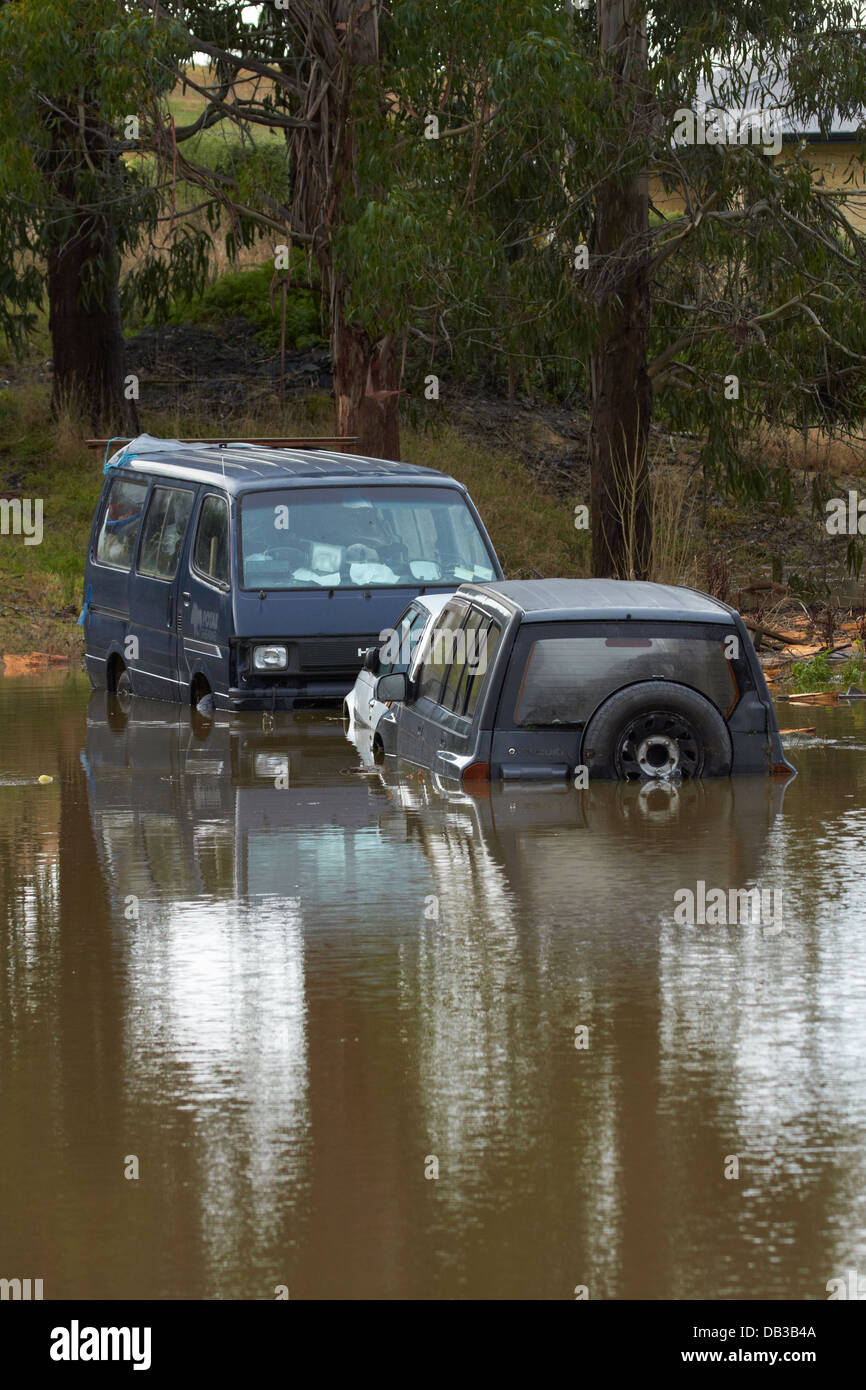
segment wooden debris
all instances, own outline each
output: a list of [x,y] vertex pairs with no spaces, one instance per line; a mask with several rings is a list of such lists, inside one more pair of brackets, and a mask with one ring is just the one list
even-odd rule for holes
[[839,693],[836,689],[831,691],[800,693],[777,697],[781,699],[785,699],[792,704],[803,704],[818,705],[837,704],[839,699]]
[[785,586],[771,580],[756,580],[738,589],[736,595],[737,606],[741,608],[743,599],[747,597],[764,600],[768,598],[778,601],[789,596],[789,589]]
[[42,671],[51,666],[68,665],[71,659],[70,655],[34,652],[25,655],[15,654],[8,654],[0,656],[0,673],[6,677],[32,673]]
[[744,615],[743,620],[747,628],[761,640],[765,637],[777,642],[786,647],[801,642],[801,635],[797,633],[781,632]]

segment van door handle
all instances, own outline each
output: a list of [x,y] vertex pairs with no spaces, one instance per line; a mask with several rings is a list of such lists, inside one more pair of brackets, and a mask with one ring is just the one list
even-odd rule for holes
[[184,607],[189,607],[191,600],[191,595],[189,591],[184,591],[181,595],[182,601]]

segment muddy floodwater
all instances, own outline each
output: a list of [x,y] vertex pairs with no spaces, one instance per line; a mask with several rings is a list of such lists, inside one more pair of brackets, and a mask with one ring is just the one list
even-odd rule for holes
[[778,706],[782,728],[815,725],[818,734],[785,739],[799,776],[787,785],[764,779],[641,790],[633,786],[492,788],[487,796],[452,794],[426,777],[368,768],[334,716],[228,718],[209,725],[177,707],[137,701],[126,712],[66,674],[0,682],[0,1278],[42,1278],[45,1298],[271,1299],[282,1289],[293,1298],[529,1298],[770,1299],[826,1300],[828,1281],[866,1268],[866,703],[823,710]]

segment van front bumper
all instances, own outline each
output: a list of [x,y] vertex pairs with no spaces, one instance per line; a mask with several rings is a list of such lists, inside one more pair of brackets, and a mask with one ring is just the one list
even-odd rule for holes
[[228,692],[229,706],[232,710],[264,711],[277,710],[284,711],[302,708],[340,706],[352,687],[353,681],[342,678],[281,684],[276,682],[265,685],[245,685],[241,688],[231,687]]

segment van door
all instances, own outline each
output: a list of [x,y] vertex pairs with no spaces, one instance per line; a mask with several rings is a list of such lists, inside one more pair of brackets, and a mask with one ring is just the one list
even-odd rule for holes
[[180,690],[177,657],[176,613],[179,563],[182,555],[189,521],[196,495],[196,489],[156,483],[152,488],[141,530],[136,567],[130,583],[130,635],[136,639],[134,654],[127,664],[135,693],[168,700],[177,699]]
[[215,698],[224,696],[223,705],[228,698],[231,623],[232,615],[230,579],[230,510],[228,498],[223,493],[204,491],[196,510],[192,532],[192,539],[182,566],[177,624],[179,645],[178,661],[182,682],[189,691],[203,677]]
[[89,553],[85,584],[84,631],[88,669],[97,686],[105,685],[108,658],[114,654],[123,652],[129,627],[131,571],[150,480],[119,475],[107,480],[95,522],[92,547]]

